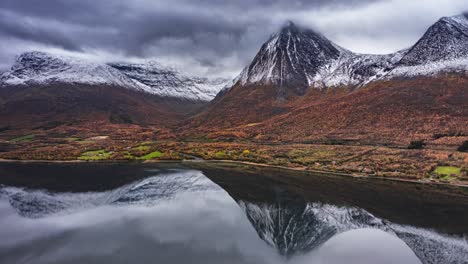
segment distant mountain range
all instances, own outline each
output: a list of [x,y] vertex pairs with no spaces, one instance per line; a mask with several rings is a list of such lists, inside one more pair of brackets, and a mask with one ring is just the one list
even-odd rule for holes
[[88,61],[71,57],[59,56],[42,52],[28,52],[19,56],[11,69],[0,76],[0,85],[5,86],[45,85],[54,83],[71,84],[106,85],[118,86],[155,95],[162,97],[175,98],[186,100],[199,101],[207,102],[213,99],[219,91],[230,80],[224,79],[212,79],[188,76],[177,71],[161,65],[155,62],[149,62],[145,64],[115,63],[104,64],[88,62]]
[[95,63],[81,59],[40,52],[29,52],[19,55],[16,61],[9,71],[0,74],[0,117],[4,121],[2,125],[10,129],[29,128],[53,128],[57,126],[72,126],[90,122],[107,123],[166,126],[176,123],[201,110],[229,81],[228,79],[212,79],[190,76],[153,62],[142,64],[116,63]]
[[68,125],[97,119],[107,122],[165,126],[177,124],[176,132],[184,138],[202,134],[212,138],[246,138],[263,141],[355,140],[369,142],[401,142],[413,138],[425,138],[437,133],[449,133],[468,134],[468,77],[468,15],[442,18],[429,28],[419,41],[410,48],[386,55],[357,54],[337,45],[318,32],[288,23],[263,44],[253,61],[233,80],[193,77],[155,63],[136,64],[126,63],[97,63],[39,52],[30,52],[20,55],[11,69],[0,74],[0,115],[6,126],[14,128],[38,127],[38,123],[44,122]]

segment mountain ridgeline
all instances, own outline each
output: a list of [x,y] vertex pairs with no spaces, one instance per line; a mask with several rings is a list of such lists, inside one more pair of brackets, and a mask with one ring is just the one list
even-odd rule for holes
[[352,52],[334,43],[315,31],[299,27],[289,22],[263,45],[253,60],[234,81],[233,85],[224,89],[206,111],[196,117],[188,126],[196,128],[197,133],[202,132],[213,138],[249,138],[257,140],[304,141],[354,140],[388,143],[401,142],[416,137],[428,137],[437,133],[449,133],[468,134],[468,97],[466,91],[468,84],[468,15],[459,15],[452,17],[444,17],[431,26],[418,42],[410,48],[386,55],[361,54]]
[[[382,80],[405,76],[428,75],[445,70],[463,70],[467,69],[468,53],[468,19],[464,14],[453,17],[445,17],[436,22],[413,47],[392,54],[382,55],[360,54],[352,52],[339,46],[313,30],[300,28],[290,21],[276,34],[271,37],[262,47],[250,65],[246,67],[237,79],[237,83],[243,86],[254,84],[272,84],[280,88],[289,88],[298,95],[304,95],[308,87],[321,88],[342,86],[353,87],[358,87],[377,80]],[[278,95],[285,96],[284,92]]]
[[155,63],[99,63],[41,52],[28,52],[19,56],[11,69],[0,74],[0,116],[8,128],[32,128],[48,122],[68,126],[99,120],[104,122],[173,127],[178,136],[187,138],[200,136],[219,139],[251,139],[261,141],[315,141],[346,140],[376,143],[403,143],[409,139],[430,137],[435,134],[468,134],[468,77],[468,15],[440,18],[412,47],[391,54],[381,55],[355,53],[336,44],[314,30],[306,29],[289,22],[267,40],[249,65],[227,86],[228,80],[191,76]]
[[52,124],[74,126],[84,123],[93,123],[97,121],[107,123],[166,126],[171,125],[199,111],[209,102],[226,83],[227,79],[212,79],[196,77],[184,74],[154,62],[136,64],[126,63],[98,63],[79,58],[63,56],[42,52],[27,52],[20,55],[10,70],[0,74],[0,115],[6,127],[19,129],[23,128],[48,127]]

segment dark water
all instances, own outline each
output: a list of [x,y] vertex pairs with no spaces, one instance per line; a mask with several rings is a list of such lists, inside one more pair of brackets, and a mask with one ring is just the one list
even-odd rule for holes
[[252,167],[198,163],[176,164],[36,164],[0,163],[0,263],[294,263],[360,263],[468,263],[468,194],[465,189],[328,176]]

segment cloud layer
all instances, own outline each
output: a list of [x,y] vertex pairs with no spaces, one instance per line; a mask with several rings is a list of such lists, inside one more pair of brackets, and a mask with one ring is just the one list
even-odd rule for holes
[[298,0],[239,0],[235,1],[201,0],[197,1],[183,0],[136,0],[132,1],[54,0],[39,1],[29,0],[2,0],[0,4],[0,71],[10,66],[15,56],[24,51],[35,50],[80,54],[97,60],[110,61],[153,59],[195,74],[233,77],[250,61],[263,42],[287,20],[292,20],[301,25],[314,28],[340,45],[357,52],[370,53],[387,53],[411,46],[433,22],[441,17],[459,14],[466,9],[466,0],[411,0],[318,0],[314,1]]

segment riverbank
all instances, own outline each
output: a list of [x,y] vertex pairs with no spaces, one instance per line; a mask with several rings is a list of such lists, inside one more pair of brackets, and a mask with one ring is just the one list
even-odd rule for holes
[[428,147],[421,149],[408,149],[400,146],[303,144],[295,143],[274,144],[249,142],[210,142],[204,141],[192,142],[168,140],[164,141],[137,141],[125,140],[108,136],[97,136],[85,139],[75,138],[35,138],[25,141],[4,143],[2,150],[0,147],[0,159],[9,160],[72,162],[107,161],[124,162],[178,162],[184,160],[201,160],[236,162],[247,164],[285,168],[301,171],[309,171],[344,174],[356,177],[372,177],[387,178],[420,182],[433,182],[457,185],[468,185],[468,153],[446,147],[442,148]]
[[227,168],[234,166],[244,166],[264,168],[283,170],[286,172],[295,172],[311,174],[323,176],[334,176],[350,178],[363,179],[378,180],[399,182],[406,183],[414,183],[428,185],[450,186],[457,187],[468,188],[468,183],[462,182],[446,182],[424,179],[417,180],[409,178],[398,178],[384,177],[371,174],[361,174],[353,173],[355,174],[332,171],[307,169],[306,167],[296,168],[274,165],[264,164],[252,162],[229,160],[205,160],[201,159],[191,160],[156,160],[140,161],[118,160],[91,161],[73,160],[22,160],[0,159],[0,163],[22,163],[27,164],[32,163],[71,164],[84,164],[89,163],[112,164],[149,164],[154,163],[181,164],[197,168],[214,165],[217,166]]
[[[443,185],[461,187],[468,188],[468,183],[460,183],[442,182],[432,181],[425,179],[418,180],[401,178],[395,178],[383,177],[375,175],[369,174],[357,174],[343,173],[332,171],[317,170],[313,170],[305,168],[294,168],[274,165],[262,164],[258,163],[237,161],[227,160],[212,160],[206,161],[204,160],[203,162],[223,165],[223,163],[227,164],[231,164],[253,166],[277,169],[289,171],[294,172],[301,172],[317,174],[324,175],[330,175],[335,176],[356,178],[367,179],[385,180],[392,181],[411,183],[415,183],[437,185]],[[186,162],[192,162],[190,161],[183,161]]]

